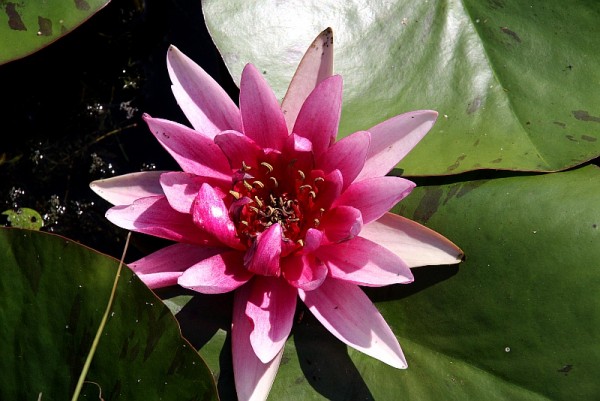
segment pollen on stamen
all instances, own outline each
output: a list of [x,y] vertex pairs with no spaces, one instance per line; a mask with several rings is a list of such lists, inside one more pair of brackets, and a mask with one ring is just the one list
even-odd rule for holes
[[259,196],[254,196],[254,199],[257,204],[258,204],[259,208],[262,208],[263,206],[263,202],[257,197]]
[[311,191],[313,190],[309,191],[309,197],[312,197],[314,199],[316,198],[316,194],[315,191]]
[[238,192],[231,190],[228,192],[237,200],[239,200],[241,198],[241,194]]
[[264,188],[265,186],[261,181],[255,180],[257,181],[253,181],[252,185],[255,185],[261,188]]
[[246,165],[244,161],[242,161],[242,170],[245,171],[249,171],[251,168],[251,166]]
[[250,185],[245,179],[243,182],[244,187],[249,190],[252,190],[253,189],[252,185]]
[[307,184],[303,185],[302,185],[298,188],[301,192],[302,191],[306,189],[312,190],[312,186]]
[[302,181],[306,180],[305,179],[305,173],[303,171],[299,170],[298,169],[298,174],[299,174]]
[[274,187],[277,188],[279,184],[278,183],[278,182],[275,177],[271,176],[269,178],[273,183]]
[[270,164],[266,162],[261,162],[260,165],[264,167],[268,170],[268,174],[272,173],[273,169],[273,166]]

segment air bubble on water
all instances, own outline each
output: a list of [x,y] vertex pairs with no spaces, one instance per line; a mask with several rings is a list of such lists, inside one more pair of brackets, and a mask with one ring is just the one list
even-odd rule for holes
[[510,347],[505,347],[504,351],[505,349],[505,353],[506,351],[507,353],[511,351]]

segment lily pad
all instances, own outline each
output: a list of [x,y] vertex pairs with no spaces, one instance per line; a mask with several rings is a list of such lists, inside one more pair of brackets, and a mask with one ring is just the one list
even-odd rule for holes
[[[0,349],[4,350],[0,362],[0,400],[67,400],[71,398],[107,304],[119,262],[61,237],[40,232],[16,229],[0,229],[0,258],[3,264],[0,279]],[[217,400],[216,391],[211,373],[194,349],[181,337],[177,323],[168,309],[129,269],[124,268],[121,273],[114,303],[87,376],[80,399],[129,400]]]
[[57,0],[53,1],[0,1],[0,64],[24,57],[44,47],[70,32],[88,19],[107,4],[111,0]]
[[35,210],[30,208],[19,208],[16,210],[8,209],[0,214],[7,216],[7,220],[11,227],[28,229],[35,230],[40,230],[43,226],[43,219],[41,215]]
[[340,132],[342,136],[364,129],[402,112],[418,109],[439,110],[440,116],[433,130],[399,166],[409,175],[448,175],[476,169],[497,169],[539,171],[563,170],[596,157],[600,154],[600,93],[594,84],[600,81],[600,72],[595,66],[600,64],[600,3],[589,0],[573,0],[567,7],[559,0],[524,2],[518,0],[460,1],[429,0],[374,1],[296,0],[282,2],[263,0],[253,2],[207,0],[202,3],[207,25],[234,79],[239,80],[243,66],[250,61],[259,68],[281,98],[304,51],[319,31],[331,26],[335,37],[335,71],[344,77],[344,102]]
[[[373,400],[553,400],[594,399],[600,392],[598,377],[600,322],[600,301],[596,293],[600,283],[600,246],[600,189],[592,184],[600,180],[600,169],[590,166],[562,173],[478,180],[417,187],[409,197],[401,202],[400,213],[420,221],[454,240],[466,252],[466,260],[461,265],[416,268],[414,284],[365,289],[398,337],[408,360],[408,370],[397,370],[345,346],[328,333],[307,310],[300,309],[269,399],[336,400],[356,399]],[[227,391],[232,383],[230,343],[227,334],[227,317],[231,312],[230,303],[214,301],[210,296],[197,296],[188,312],[183,308],[184,334],[192,331],[202,347],[200,351],[214,371],[218,372],[222,400],[235,400]],[[222,327],[202,337],[197,328],[217,315]]]

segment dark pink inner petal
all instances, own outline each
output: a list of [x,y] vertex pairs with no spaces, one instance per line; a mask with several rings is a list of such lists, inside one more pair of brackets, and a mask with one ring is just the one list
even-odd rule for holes
[[363,225],[362,214],[358,209],[348,206],[338,206],[328,211],[321,220],[320,229],[325,235],[329,242],[341,242],[353,238],[359,234]]
[[203,183],[194,201],[192,208],[192,212],[193,222],[205,232],[211,234],[223,244],[238,249],[243,249],[237,236],[235,225],[230,218],[227,208],[222,199],[212,186]]
[[321,261],[311,254],[298,254],[282,259],[282,269],[284,277],[292,286],[303,289],[307,291],[313,290],[319,287],[327,277],[328,271],[327,266]]
[[302,106],[297,118],[292,132],[298,135],[309,139],[313,145],[313,152],[317,158],[334,142],[336,137],[341,113],[342,99],[342,76],[336,75],[326,79],[317,85],[307,98]]
[[242,73],[240,85],[240,98],[239,102],[242,119],[243,130],[244,134],[253,140],[263,148],[269,148],[281,150],[288,133],[282,111],[275,95],[262,75],[253,65],[247,64]]
[[244,261],[246,268],[253,273],[265,276],[280,276],[280,258],[282,250],[282,230],[280,224],[277,223],[272,225],[266,230],[259,234],[252,246],[247,252]]
[[317,160],[316,167],[327,173],[337,169],[342,173],[344,184],[343,189],[347,188],[354,180],[362,169],[364,165],[370,142],[370,134],[365,131],[359,131],[335,143],[324,152]]
[[250,138],[236,131],[227,131],[218,135],[214,138],[214,142],[217,144],[228,159],[232,170],[237,170],[242,168],[243,164],[250,165],[257,165],[259,159],[263,154],[262,149]]

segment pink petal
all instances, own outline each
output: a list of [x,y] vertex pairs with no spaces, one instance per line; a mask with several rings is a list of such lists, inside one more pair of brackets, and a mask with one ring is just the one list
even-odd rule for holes
[[238,249],[242,249],[235,226],[228,213],[228,209],[213,187],[207,184],[202,184],[193,203],[192,212],[193,222],[205,232],[211,234],[223,244]]
[[398,202],[409,194],[415,186],[414,182],[398,177],[376,177],[353,183],[335,202],[333,206],[339,206],[343,205],[355,207],[361,212],[364,225],[372,221],[377,219],[394,206]]
[[107,219],[118,226],[129,230],[143,233],[179,242],[209,246],[218,246],[219,243],[196,227],[189,215],[175,211],[169,204],[167,200],[164,196],[158,196],[139,199],[130,205],[116,206],[108,210],[106,214]]
[[167,64],[169,75],[173,84],[172,89],[179,105],[194,128],[211,138],[220,132],[229,129],[241,131],[241,119],[239,111],[236,105],[214,79],[207,74],[204,70],[174,46],[170,46],[167,56]]
[[282,260],[283,269],[282,267],[284,278],[293,286],[308,291],[314,290],[320,286],[326,278],[328,273],[327,267],[323,262],[319,260],[312,254],[296,254],[283,259]]
[[285,118],[288,132],[293,132],[293,128],[300,110],[305,101],[309,95],[320,82],[332,75],[333,71],[333,33],[331,28],[327,28],[315,39],[305,53],[292,79],[282,103],[282,108]]
[[188,268],[178,279],[178,284],[185,288],[206,294],[216,294],[229,292],[239,287],[248,281],[254,275],[243,267],[243,254],[238,251],[227,251],[203,260]]
[[252,64],[247,64],[242,73],[240,85],[240,109],[242,117],[243,133],[253,140],[259,145],[264,148],[281,149],[288,133],[285,123],[284,117],[274,93],[258,70]]
[[462,251],[457,246],[440,234],[409,219],[390,213],[386,213],[381,218],[366,225],[361,232],[361,236],[381,245],[398,255],[410,268],[414,267],[430,265],[452,264],[459,263],[464,256]]
[[212,256],[216,253],[222,251],[218,248],[206,247],[188,244],[178,243],[159,250],[128,265],[147,286],[152,289],[175,285],[177,284],[177,280],[183,271],[201,261]]
[[339,242],[348,240],[355,237],[360,233],[363,226],[362,214],[358,209],[348,206],[339,206],[327,212],[320,221],[319,229],[324,233],[329,242]]
[[343,188],[347,188],[351,184],[362,169],[364,165],[370,141],[370,134],[365,131],[361,131],[355,133],[336,142],[323,153],[317,160],[316,167],[328,173],[334,169],[338,169],[342,174],[344,183]]
[[182,213],[190,214],[193,203],[196,196],[199,191],[202,184],[206,183],[213,186],[219,182],[210,178],[197,176],[189,173],[181,172],[169,172],[161,175],[160,179],[160,183],[170,205],[176,210]]
[[244,264],[248,270],[256,274],[267,276],[280,276],[280,267],[279,263],[282,250],[282,230],[280,224],[277,223],[272,225],[266,230],[259,234],[252,247],[248,250],[244,259]]
[[321,246],[315,253],[318,258],[325,262],[332,277],[359,285],[377,287],[400,283],[405,284],[414,280],[411,270],[402,259],[388,249],[362,237],[356,237],[350,240],[339,243]]
[[326,211],[333,204],[335,200],[339,198],[342,191],[343,179],[341,172],[336,169],[323,177],[324,181],[317,184],[318,190],[316,201],[317,207],[324,208]]
[[335,279],[327,279],[320,287],[313,291],[298,290],[299,295],[312,313],[333,335],[348,345],[360,351],[394,367],[402,369],[406,368],[407,364],[397,339],[377,309],[358,286]]
[[297,290],[282,279],[273,277],[266,277],[256,276],[250,284],[251,290],[245,310],[246,314],[253,323],[253,329],[250,335],[250,341],[257,356],[264,363],[268,363],[278,354],[283,347],[290,333],[296,308]]
[[97,180],[90,183],[90,188],[101,197],[114,205],[127,205],[131,204],[137,199],[152,196],[164,195],[162,189],[159,183],[159,178],[163,171],[149,171],[147,172],[140,172],[127,174],[106,179]]
[[302,106],[297,118],[292,132],[308,139],[312,142],[313,151],[316,157],[320,156],[335,140],[337,133],[341,113],[342,99],[342,76],[336,75],[325,79],[312,91]]
[[162,145],[171,155],[185,172],[192,173],[196,175],[210,177],[221,180],[224,183],[230,183],[231,175],[231,170],[227,159],[211,138],[205,135],[177,123],[166,120],[153,118],[146,114],[143,117],[152,132]]
[[214,140],[217,145],[218,145],[229,161],[231,169],[236,170],[242,168],[242,162],[249,166],[257,166],[259,157],[263,155],[262,149],[250,138],[236,131],[226,131],[216,136]]
[[270,362],[264,363],[257,357],[250,342],[250,336],[253,329],[252,321],[248,317],[245,312],[246,307],[251,288],[250,283],[236,290],[234,298],[234,304],[232,320],[232,346],[233,366],[237,396],[239,401],[262,401],[266,400],[277,372],[284,350],[283,346],[279,352]]
[[368,130],[371,134],[371,142],[364,168],[356,179],[357,181],[386,175],[427,133],[436,121],[438,113],[434,111],[425,110],[411,112],[396,116],[377,125]]

